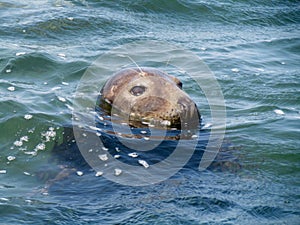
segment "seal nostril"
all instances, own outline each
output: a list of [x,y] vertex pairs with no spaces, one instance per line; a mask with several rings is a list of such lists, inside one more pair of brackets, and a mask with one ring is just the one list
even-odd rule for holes
[[135,96],[139,96],[143,94],[145,92],[146,88],[145,86],[135,86],[131,88],[130,93]]

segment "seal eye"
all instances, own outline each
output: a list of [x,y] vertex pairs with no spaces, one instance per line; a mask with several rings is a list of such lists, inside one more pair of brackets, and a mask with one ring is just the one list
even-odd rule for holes
[[139,96],[143,94],[145,92],[146,88],[147,87],[141,86],[135,86],[131,88],[130,93],[135,96]]

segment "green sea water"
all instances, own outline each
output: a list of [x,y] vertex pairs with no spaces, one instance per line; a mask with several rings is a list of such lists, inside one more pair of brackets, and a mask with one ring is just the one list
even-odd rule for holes
[[[110,1],[82,0],[72,1],[54,0],[0,1],[0,224],[299,224],[300,218],[300,42],[300,1],[248,1],[244,0],[232,1],[183,0],[157,1]],[[38,173],[47,176],[56,170],[56,165],[49,162],[53,147],[62,141],[63,126],[72,123],[72,112],[75,92],[85,71],[102,55],[115,48],[141,41],[155,41],[167,43],[194,53],[207,65],[214,74],[223,93],[226,107],[226,139],[232,144],[233,154],[239,158],[242,169],[236,173],[188,170],[158,184],[142,187],[133,187],[118,185],[92,173],[79,176],[74,173],[56,183],[48,195],[40,193],[46,179],[39,179]],[[185,89],[197,103],[206,124],[210,123],[210,107],[203,93],[197,91],[196,86],[183,76],[182,80]],[[114,73],[114,59],[105,69]],[[171,55],[175,52],[165,52],[157,47],[156,53]],[[147,58],[147,50],[138,53]]]

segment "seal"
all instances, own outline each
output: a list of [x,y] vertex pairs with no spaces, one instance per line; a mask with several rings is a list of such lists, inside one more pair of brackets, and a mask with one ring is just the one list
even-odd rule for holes
[[143,127],[148,126],[164,128],[174,128],[183,129],[183,127],[189,127],[198,125],[201,117],[198,108],[191,98],[182,89],[182,82],[177,78],[159,70],[154,68],[142,67],[144,68],[130,68],[124,69],[114,74],[104,85],[100,92],[99,107],[101,108],[111,115],[116,114],[121,117],[133,127]]

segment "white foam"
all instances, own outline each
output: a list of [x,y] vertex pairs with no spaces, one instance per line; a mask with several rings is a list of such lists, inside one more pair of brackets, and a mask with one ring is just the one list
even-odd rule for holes
[[37,152],[35,151],[24,151],[24,154],[35,156],[37,155]]
[[46,146],[44,143],[39,143],[36,147],[35,149],[38,150],[45,150]]
[[16,56],[21,56],[26,54],[26,52],[18,52],[17,51]]
[[66,57],[67,56],[63,53],[58,53],[57,55],[61,58],[65,59]]
[[108,159],[108,158],[107,154],[100,154],[102,155],[98,155],[99,159],[103,161],[107,161]]
[[207,123],[201,128],[203,129],[207,129],[211,127],[212,127],[212,123]]
[[56,135],[56,130],[55,132],[53,127],[49,127],[49,130],[43,133],[42,132],[42,137],[43,135],[46,139],[45,142],[50,142],[51,138],[54,139]]
[[99,172],[96,172],[95,176],[98,177],[103,175],[103,172],[101,171],[97,171]]
[[121,157],[120,155],[114,155],[114,158],[117,159]]
[[10,91],[15,91],[15,87],[13,86],[11,86],[6,89]]
[[68,109],[70,110],[74,110],[75,109],[71,106],[67,104],[65,104]]
[[59,101],[64,102],[66,102],[66,99],[63,97],[57,96],[59,97],[57,97]]
[[58,87],[54,87],[50,90],[53,91],[61,89],[61,87],[57,86]]
[[12,161],[16,159],[16,157],[14,156],[8,156],[7,159],[8,161]]
[[144,160],[138,160],[138,163],[145,167],[146,168],[150,167],[149,166],[149,164]]
[[94,126],[87,126],[92,130],[97,131],[101,131],[101,129]]
[[282,110],[278,109],[275,109],[274,112],[278,115],[284,115],[285,114]]
[[236,72],[236,73],[240,71],[238,68],[232,68],[231,70],[232,72]]
[[29,139],[28,136],[24,136],[20,138],[20,141],[23,141],[28,142]]
[[122,172],[122,170],[121,169],[117,169],[117,167],[114,171],[114,175],[117,176],[119,176]]
[[83,172],[82,171],[78,171],[75,173],[79,176],[82,176],[83,174]]
[[28,132],[29,133],[33,133],[35,130],[35,128],[31,128],[33,129],[29,129]]
[[108,151],[108,148],[104,147],[102,147],[102,150],[107,151]]
[[29,114],[25,114],[27,115],[24,115],[24,117],[27,121],[28,120],[32,119],[33,116]]
[[15,141],[14,144],[15,146],[20,147],[24,144],[23,143],[22,141]]
[[133,158],[139,157],[137,156],[139,155],[135,152],[131,153],[130,153],[127,155]]

